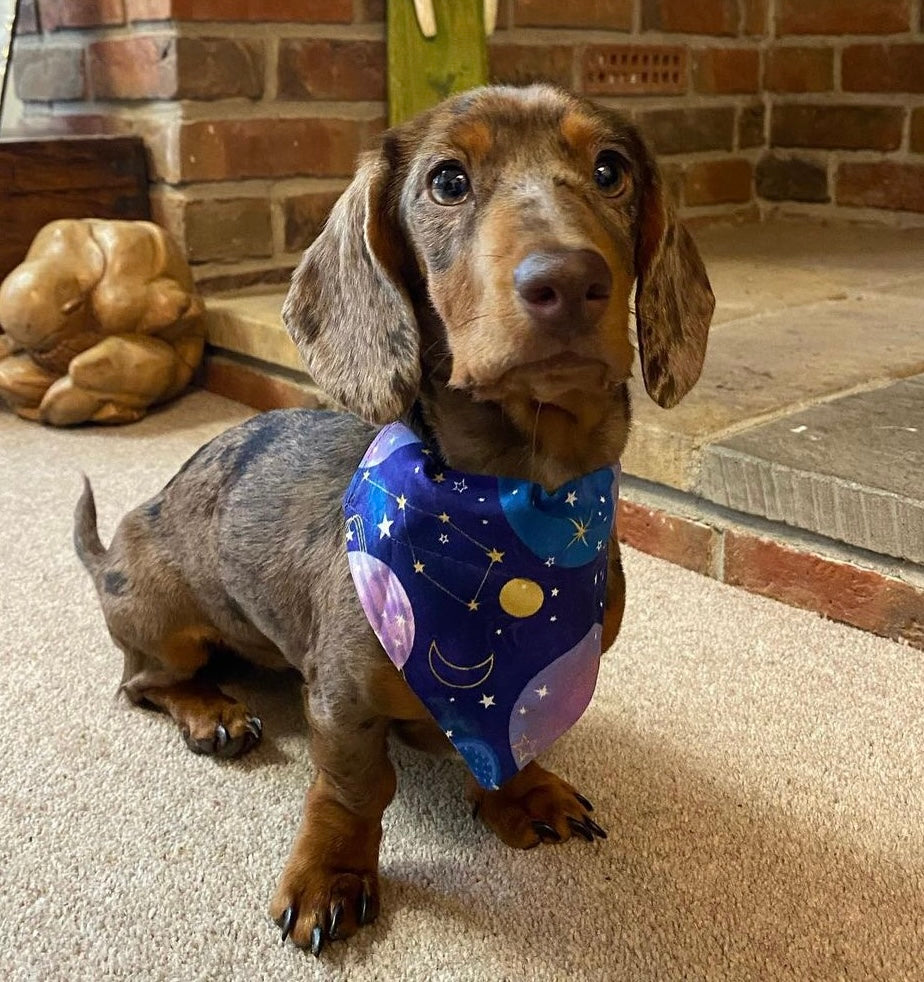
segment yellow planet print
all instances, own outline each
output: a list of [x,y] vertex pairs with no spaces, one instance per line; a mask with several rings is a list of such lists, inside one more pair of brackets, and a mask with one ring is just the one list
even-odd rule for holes
[[503,585],[499,594],[499,602],[502,609],[513,617],[525,618],[533,615],[540,609],[544,601],[544,594],[541,586],[535,581],[525,578],[513,578]]

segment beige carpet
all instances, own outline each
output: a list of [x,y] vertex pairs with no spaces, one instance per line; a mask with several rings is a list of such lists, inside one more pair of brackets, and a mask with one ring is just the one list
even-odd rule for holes
[[265,718],[266,742],[244,762],[219,763],[191,755],[167,718],[130,708],[114,698],[122,661],[109,640],[88,579],[72,554],[69,525],[83,467],[94,481],[105,541],[122,511],[156,490],[195,447],[245,414],[234,404],[199,392],[138,425],[118,430],[50,431],[0,413],[0,714],[5,738],[0,769],[0,979],[279,979],[422,980],[924,979],[924,665],[921,653],[731,589],[637,553],[628,554],[629,610],[623,634],[607,656],[593,709],[547,758],[596,802],[595,817],[611,831],[610,841],[510,852],[472,822],[460,799],[461,766],[397,751],[400,793],[387,814],[383,852],[384,910],[380,922],[350,943],[331,946],[321,963],[280,942],[265,910],[299,816],[309,765],[296,694],[278,683],[247,688],[250,706]]

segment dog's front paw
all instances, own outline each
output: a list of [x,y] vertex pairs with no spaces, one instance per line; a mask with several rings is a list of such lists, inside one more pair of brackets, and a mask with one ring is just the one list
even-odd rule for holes
[[373,871],[363,872],[337,869],[323,865],[317,868],[303,867],[289,863],[270,908],[270,914],[281,930],[283,943],[288,938],[298,947],[309,948],[317,958],[327,940],[346,939],[376,918],[379,910],[379,887],[377,874]]
[[501,788],[495,791],[486,791],[470,781],[466,796],[473,806],[473,816],[478,817],[506,844],[516,848],[531,848],[543,842],[559,843],[577,835],[591,843],[596,838],[606,839],[607,834],[589,815],[593,805],[568,783],[532,761]]
[[382,829],[380,819],[356,814],[338,800],[322,774],[308,792],[303,820],[270,908],[270,915],[281,929],[283,943],[288,939],[298,947],[309,948],[317,957],[327,941],[347,938],[376,918],[379,911],[378,855]]

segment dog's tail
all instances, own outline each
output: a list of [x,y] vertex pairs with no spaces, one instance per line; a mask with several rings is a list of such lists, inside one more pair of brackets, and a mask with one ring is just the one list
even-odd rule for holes
[[99,537],[97,526],[97,517],[94,496],[89,480],[84,474],[84,487],[75,509],[73,536],[74,545],[78,556],[87,570],[92,575],[106,551]]

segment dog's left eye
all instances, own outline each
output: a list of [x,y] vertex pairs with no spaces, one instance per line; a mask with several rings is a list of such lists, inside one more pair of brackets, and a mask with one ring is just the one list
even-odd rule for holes
[[629,184],[629,164],[618,152],[611,150],[604,150],[596,157],[593,176],[595,182],[600,189],[610,195],[622,193]]
[[469,178],[461,164],[454,162],[448,162],[439,165],[432,171],[429,180],[430,191],[433,200],[442,205],[453,205],[461,203],[469,194],[470,186]]

